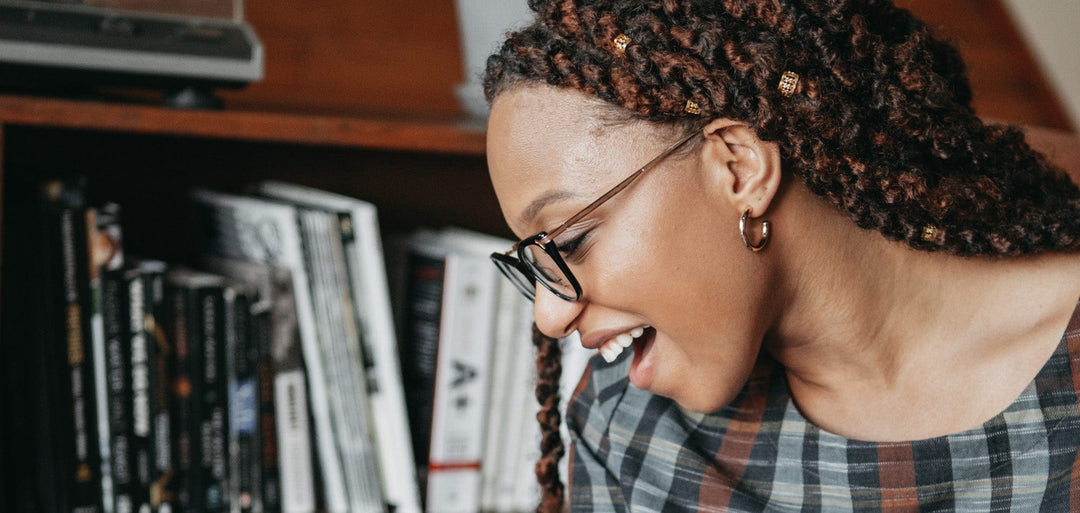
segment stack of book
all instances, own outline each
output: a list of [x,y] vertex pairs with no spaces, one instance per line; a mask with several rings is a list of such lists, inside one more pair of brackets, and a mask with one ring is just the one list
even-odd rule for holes
[[[424,230],[396,239],[390,259],[385,258],[375,208],[368,202],[278,181],[259,183],[244,195],[192,190],[192,254],[169,262],[125,255],[120,205],[87,203],[82,179],[48,181],[25,206],[40,222],[35,244],[42,257],[5,261],[5,277],[14,265],[25,267],[24,279],[39,291],[29,306],[4,310],[5,385],[25,381],[25,389],[5,386],[5,403],[28,415],[10,429],[34,438],[36,444],[4,451],[34,461],[21,503],[30,511],[86,513],[170,512],[401,513],[532,511],[539,499],[532,470],[538,454],[531,304],[497,273],[487,254],[507,249],[512,242],[460,229]],[[573,342],[565,342],[564,399],[591,356]],[[34,336],[36,344],[12,344],[12,336]],[[13,396],[27,388],[35,392],[29,400]]]

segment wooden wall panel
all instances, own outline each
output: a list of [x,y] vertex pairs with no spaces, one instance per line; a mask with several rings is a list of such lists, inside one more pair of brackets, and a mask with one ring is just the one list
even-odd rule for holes
[[[455,10],[452,0],[414,0],[407,2],[360,0],[341,2],[292,2],[284,0],[246,1],[246,15],[265,44],[267,58],[266,79],[242,91],[225,93],[230,106],[308,111],[342,114],[380,112],[446,115],[462,114],[452,91],[463,78]],[[897,0],[901,4],[938,27],[958,44],[968,63],[977,111],[984,117],[1071,130],[1072,126],[998,0]]]
[[266,78],[242,91],[223,94],[231,106],[269,108],[334,113],[402,112],[443,115],[461,113],[452,92],[463,76],[454,4],[451,0],[412,0],[408,2],[391,2],[371,0],[298,2],[285,0],[260,0],[246,2],[246,18],[254,27],[266,49]]
[[936,26],[959,47],[967,65],[969,77],[974,93],[974,105],[980,116],[1016,123],[1043,126],[1067,130],[1075,130],[1019,33],[1005,8],[996,0],[897,0],[898,4],[906,7],[923,19]]

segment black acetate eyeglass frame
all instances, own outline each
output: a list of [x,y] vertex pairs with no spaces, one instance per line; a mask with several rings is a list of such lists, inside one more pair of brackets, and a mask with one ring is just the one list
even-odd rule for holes
[[[581,297],[582,291],[581,286],[562,257],[554,239],[568,228],[584,218],[621,191],[625,189],[660,161],[674,152],[702,131],[703,125],[689,131],[655,157],[639,168],[607,192],[549,232],[541,232],[520,241],[504,253],[492,253],[490,257],[501,272],[531,301],[535,300],[537,281],[558,297],[567,301],[576,301]],[[554,269],[544,269],[531,252],[534,247],[540,250],[541,254],[550,258],[548,265],[555,265]]]

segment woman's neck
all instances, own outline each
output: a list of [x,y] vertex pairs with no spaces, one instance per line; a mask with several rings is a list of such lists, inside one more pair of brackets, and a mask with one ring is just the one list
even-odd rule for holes
[[791,187],[772,216],[779,235],[788,237],[772,247],[780,270],[780,314],[769,334],[765,348],[785,366],[794,399],[807,418],[827,430],[854,438],[873,440],[904,440],[936,436],[974,427],[1011,403],[1051,355],[1080,294],[1080,260],[1075,255],[1017,259],[965,258],[914,250],[902,243],[888,241],[874,231],[860,229],[802,187]]

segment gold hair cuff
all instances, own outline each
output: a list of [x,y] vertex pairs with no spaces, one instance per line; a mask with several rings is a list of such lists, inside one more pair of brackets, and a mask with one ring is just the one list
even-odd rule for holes
[[790,71],[784,71],[781,76],[779,83],[778,88],[782,95],[786,97],[791,97],[795,92],[800,78],[798,74]]
[[626,35],[621,33],[615,37],[613,41],[615,48],[620,51],[624,51],[629,43],[631,43],[631,39]]
[[693,115],[700,115],[701,111],[699,104],[692,100],[687,100],[684,110],[686,112]]
[[939,228],[931,224],[927,224],[922,228],[921,239],[927,242],[932,242],[936,241],[940,233]]

